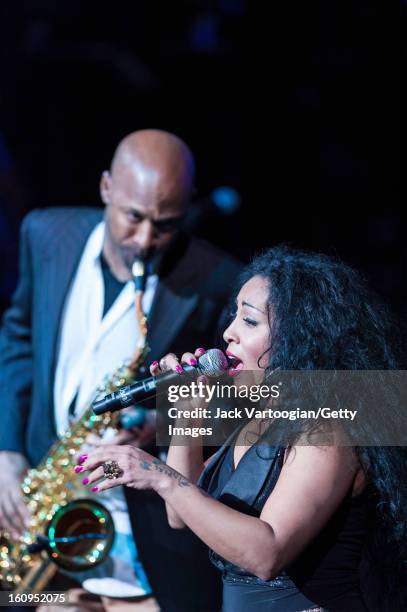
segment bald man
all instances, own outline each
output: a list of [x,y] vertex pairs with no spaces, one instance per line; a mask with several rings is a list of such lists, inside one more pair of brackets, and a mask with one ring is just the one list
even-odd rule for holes
[[[137,326],[131,268],[135,256],[146,259],[148,273],[142,306],[148,317],[148,343],[151,350],[145,366],[170,351],[180,354],[191,347],[212,346],[218,320],[240,268],[236,261],[203,241],[187,236],[181,229],[194,185],[194,161],[190,149],[177,136],[158,130],[141,130],[125,137],[115,151],[110,170],[103,172],[100,184],[101,198],[105,206],[104,213],[98,208],[54,208],[32,211],[22,223],[20,246],[20,280],[10,308],[6,313],[0,335],[0,391],[2,399],[2,422],[0,426],[0,525],[16,535],[22,532],[29,518],[19,487],[22,475],[28,467],[37,465],[47,453],[52,443],[68,429],[90,404],[103,378],[113,372],[123,360],[133,356],[137,340]],[[87,589],[102,596],[97,605],[102,606],[113,597],[153,592],[163,612],[189,612],[219,609],[219,579],[209,564],[205,547],[189,532],[169,529],[162,501],[154,494],[125,488],[117,494],[98,499],[110,509],[114,518],[117,535],[109,562],[95,568],[95,575],[88,573],[75,578]],[[117,441],[145,444],[152,438],[148,420],[135,440],[135,431],[121,430]],[[83,602],[76,608],[87,609]]]
[[103,253],[114,275],[121,281],[127,281],[131,276],[131,266],[136,256],[150,259],[167,248],[185,213],[194,184],[194,160],[188,147],[174,135],[155,130],[143,130],[129,135],[119,145],[114,155],[110,172],[103,172],[100,187],[101,198],[106,206],[105,216],[106,230]]

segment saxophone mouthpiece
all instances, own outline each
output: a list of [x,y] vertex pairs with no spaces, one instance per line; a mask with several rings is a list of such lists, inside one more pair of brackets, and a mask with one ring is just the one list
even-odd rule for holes
[[136,291],[144,291],[145,273],[145,266],[144,261],[140,258],[136,258],[132,266],[132,274],[135,286]]
[[132,266],[132,273],[133,277],[144,276],[144,263],[142,259],[138,258],[134,261],[134,262]]

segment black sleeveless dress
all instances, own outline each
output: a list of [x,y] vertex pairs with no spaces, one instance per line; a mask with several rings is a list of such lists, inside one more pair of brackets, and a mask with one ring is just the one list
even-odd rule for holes
[[[359,588],[359,568],[366,531],[366,494],[362,494],[354,498],[346,497],[326,526],[297,559],[278,576],[272,580],[264,581],[210,551],[210,560],[223,574],[223,612],[299,612],[305,610],[322,608],[330,612],[366,612]],[[229,441],[214,456],[200,477],[198,485],[219,501],[237,510],[253,516],[259,516],[264,505],[275,485],[283,465],[284,449],[259,444],[251,446],[243,456],[235,471],[233,465],[233,444]]]

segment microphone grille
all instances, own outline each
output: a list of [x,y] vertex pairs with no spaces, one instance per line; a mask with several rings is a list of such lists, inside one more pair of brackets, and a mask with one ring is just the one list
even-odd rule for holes
[[224,353],[219,349],[214,348],[209,350],[203,355],[199,359],[199,369],[201,373],[206,375],[210,377],[215,377],[219,376],[228,369],[229,365],[228,359]]

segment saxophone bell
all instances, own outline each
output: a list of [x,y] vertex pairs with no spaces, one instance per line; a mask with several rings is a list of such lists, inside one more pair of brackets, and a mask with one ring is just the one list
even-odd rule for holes
[[34,528],[32,532],[27,532],[16,541],[6,532],[0,532],[1,561],[0,566],[0,585],[2,590],[14,590],[18,592],[26,590],[35,591],[41,590],[59,567],[72,572],[87,570],[103,562],[110,552],[114,538],[114,524],[110,512],[101,504],[93,499],[76,498],[50,512],[51,518],[39,528]]
[[98,565],[107,557],[113,543],[114,535],[114,526],[111,514],[103,505],[92,499],[76,499],[61,508],[56,512],[46,528],[46,537],[42,538],[46,549],[53,562],[64,569],[72,571],[82,571]]

